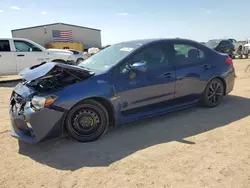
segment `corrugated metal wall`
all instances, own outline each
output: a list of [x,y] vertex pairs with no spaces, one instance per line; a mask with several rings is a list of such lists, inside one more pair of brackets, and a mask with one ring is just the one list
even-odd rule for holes
[[60,24],[56,24],[58,25],[50,25],[46,26],[46,30],[44,27],[35,27],[26,29],[18,30],[13,30],[12,33],[12,37],[15,38],[26,38],[31,40],[43,46],[44,46],[48,43],[54,42],[53,41],[52,34],[52,30],[72,30],[73,36],[73,40],[77,42],[83,42],[84,46],[89,47],[99,47],[99,49],[102,45],[101,40],[101,32],[97,30],[90,29],[77,27]]

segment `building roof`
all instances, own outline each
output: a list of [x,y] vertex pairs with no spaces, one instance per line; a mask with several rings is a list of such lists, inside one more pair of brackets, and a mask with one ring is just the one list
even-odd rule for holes
[[30,29],[34,28],[43,27],[55,25],[59,25],[57,24],[63,25],[75,27],[87,29],[91,30],[100,31],[102,30],[98,29],[92,28],[80,26],[68,24],[58,22],[58,23],[47,24],[45,25],[40,25],[31,27],[16,29],[15,29],[11,31],[16,31]]

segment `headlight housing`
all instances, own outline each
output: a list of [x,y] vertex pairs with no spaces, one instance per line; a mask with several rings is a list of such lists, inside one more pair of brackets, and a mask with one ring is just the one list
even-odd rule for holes
[[35,110],[40,110],[46,107],[47,107],[53,103],[54,103],[54,101],[58,98],[55,96],[44,97],[38,96],[34,96],[31,101],[31,106],[35,108]]

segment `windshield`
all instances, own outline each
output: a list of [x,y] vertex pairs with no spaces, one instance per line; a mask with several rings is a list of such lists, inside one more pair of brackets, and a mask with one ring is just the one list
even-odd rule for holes
[[206,47],[207,46],[211,48],[215,48],[220,42],[220,40],[210,40],[206,43]]
[[91,70],[100,72],[108,69],[115,65],[124,58],[131,53],[136,49],[142,45],[138,43],[120,43],[118,44],[111,45],[111,46],[100,51],[94,55],[83,61],[79,64],[78,65],[78,66],[91,69]]

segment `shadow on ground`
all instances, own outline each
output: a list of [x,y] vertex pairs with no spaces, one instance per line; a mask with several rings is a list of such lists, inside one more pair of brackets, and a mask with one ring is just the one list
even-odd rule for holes
[[196,144],[185,140],[185,138],[205,132],[219,127],[228,125],[230,123],[241,119],[249,115],[250,115],[250,99],[244,98],[237,96],[227,96],[219,107],[210,109],[198,107],[192,108],[162,116],[153,118],[138,122],[119,126],[110,129],[108,133],[101,139],[97,141],[89,143],[79,143],[65,139],[54,141],[50,141],[35,145],[30,145],[19,143],[19,153],[28,156],[38,162],[57,169],[66,170],[75,170],[87,166],[91,167],[102,166],[107,166],[134,153],[138,151],[155,145],[172,141],[178,141],[187,144]]
[[12,88],[16,86],[21,80],[19,78],[19,80],[5,81],[0,81],[0,87]]

